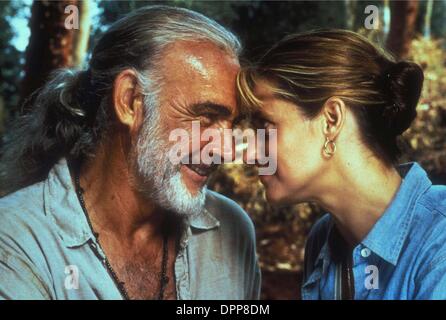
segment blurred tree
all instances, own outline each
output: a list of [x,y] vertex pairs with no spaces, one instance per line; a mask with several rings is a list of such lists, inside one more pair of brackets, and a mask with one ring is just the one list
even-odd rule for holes
[[18,101],[17,88],[17,84],[19,81],[21,66],[21,53],[13,46],[11,42],[14,36],[10,23],[9,17],[14,16],[17,14],[18,9],[12,1],[0,1],[0,30],[3,30],[0,33],[0,135],[3,133],[4,125],[9,115],[11,107],[17,105]]
[[346,28],[352,30],[356,29],[355,28],[356,16],[356,11],[358,6],[358,2],[355,0],[343,0],[345,1],[346,11]]
[[426,38],[430,38],[431,34],[431,29],[432,13],[434,1],[432,0],[427,0],[427,3],[426,12],[424,16],[424,35]]
[[384,0],[383,3],[382,17],[383,21],[382,27],[383,29],[384,34],[387,38],[390,28],[390,11],[389,0]]
[[409,0],[405,1],[390,1],[391,17],[390,29],[386,44],[387,49],[394,54],[396,58],[404,58],[409,53],[411,41],[414,37],[416,28],[416,23],[418,11],[418,0]]
[[410,128],[404,135],[406,143],[403,144],[404,150],[404,161],[419,161],[427,171],[433,182],[439,184],[446,184],[446,76],[446,53],[444,49],[444,40],[434,39],[430,39],[423,37],[418,37],[412,42],[411,51],[408,58],[416,62],[423,68],[425,79],[421,98],[417,110],[417,116]]
[[[99,5],[103,12],[101,19],[101,25],[107,26],[133,9],[152,4],[161,4],[184,7],[201,13],[214,19],[240,36],[245,48],[245,57],[253,58],[287,34],[315,28],[326,28],[331,27],[346,28],[346,4],[342,1],[294,1],[290,2],[282,1],[205,1],[179,0],[151,1],[131,1],[100,1]],[[93,33],[95,38],[100,34],[102,28],[95,28]]]
[[[84,54],[81,52],[86,50],[86,43],[85,38],[89,36],[88,1],[74,0],[52,1],[39,1],[35,0],[32,6],[32,14],[30,22],[31,34],[26,52],[26,61],[24,69],[25,73],[21,89],[21,97],[23,101],[33,92],[41,86],[47,79],[51,71],[61,67],[73,67],[80,63]],[[66,28],[65,23],[69,12],[65,12],[66,6],[73,5],[78,8],[80,29],[72,29]]]
[[79,13],[80,14],[79,21],[79,30],[76,32],[74,32],[73,47],[73,59],[72,66],[81,66],[85,61],[86,53],[87,55],[90,34],[91,26],[91,17],[90,8],[91,6],[90,1],[84,1],[78,1]]
[[236,15],[232,21],[227,25],[239,35],[243,42],[246,49],[244,54],[248,58],[255,57],[262,53],[269,47],[287,34],[305,31],[318,28],[346,28],[347,15],[346,4],[342,1],[309,1],[287,2],[259,1],[248,2],[233,4],[234,10]]
[[441,1],[434,1],[435,4],[433,6],[431,22],[431,33],[432,37],[436,36],[434,37],[442,38],[446,37],[446,1],[445,0]]

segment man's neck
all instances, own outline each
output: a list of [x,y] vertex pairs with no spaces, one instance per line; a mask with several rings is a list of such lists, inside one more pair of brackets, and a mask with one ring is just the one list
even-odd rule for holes
[[80,172],[80,185],[84,191],[83,195],[89,217],[96,232],[111,234],[122,241],[129,242],[144,240],[150,240],[160,235],[165,213],[151,201],[137,192],[131,184],[133,178],[129,167],[121,139],[118,135],[119,143],[107,144],[100,147],[94,158],[89,159],[82,164]]

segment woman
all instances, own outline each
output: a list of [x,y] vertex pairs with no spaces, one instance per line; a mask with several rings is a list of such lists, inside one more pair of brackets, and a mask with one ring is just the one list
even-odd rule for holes
[[278,43],[263,56],[255,67],[246,69],[239,74],[237,83],[241,102],[251,107],[257,107],[256,119],[261,121],[264,128],[277,128],[277,170],[274,175],[261,176],[269,202],[278,205],[286,205],[304,202],[315,202],[329,212],[314,225],[307,240],[302,295],[306,299],[446,299],[446,187],[432,185],[425,172],[417,162],[396,166],[399,153],[397,139],[409,127],[416,116],[416,109],[423,83],[423,73],[418,65],[407,61],[396,62],[387,54],[360,35],[344,30],[327,30],[289,36]]

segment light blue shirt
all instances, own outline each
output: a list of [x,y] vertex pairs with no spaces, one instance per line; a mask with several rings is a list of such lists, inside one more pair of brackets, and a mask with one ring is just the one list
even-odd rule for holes
[[[393,201],[365,238],[353,251],[354,299],[446,299],[446,186],[433,186],[426,173],[416,162],[400,166],[400,173],[403,178],[402,183]],[[327,236],[333,226],[333,220],[330,215],[325,215],[314,226],[307,241],[305,256],[305,272],[302,293],[303,299],[335,299],[338,283],[336,274],[337,268],[330,255],[330,248],[327,242]]]
[[[93,235],[77,198],[66,161],[62,159],[50,172],[46,180],[23,189],[0,199],[0,299],[122,299],[123,297],[105,265],[105,255],[96,241]],[[208,191],[205,211],[190,221],[190,225],[181,237],[180,249],[174,265],[177,299],[258,299],[260,290],[260,272],[256,257],[255,236],[253,225],[246,213],[234,202],[212,191]]]

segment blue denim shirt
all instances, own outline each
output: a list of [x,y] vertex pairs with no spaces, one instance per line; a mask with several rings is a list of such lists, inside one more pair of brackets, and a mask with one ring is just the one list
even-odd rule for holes
[[[393,201],[362,242],[354,248],[352,269],[354,277],[354,299],[446,299],[446,186],[433,186],[426,173],[416,162],[399,166],[400,173],[403,178],[402,183]],[[330,247],[327,242],[327,237],[333,225],[333,220],[330,215],[324,215],[312,229],[306,244],[304,281],[302,292],[303,299],[335,299],[338,286],[337,268],[330,255]]]
[[[23,189],[0,199],[0,299],[122,299],[121,293],[105,266],[105,255],[93,235],[77,198],[66,161],[62,159],[50,172],[46,180]],[[260,272],[256,256],[254,227],[246,213],[234,202],[212,191],[208,191],[206,202],[206,210],[191,221],[189,226],[181,237],[181,244],[174,265],[177,299],[258,299],[260,290]]]

